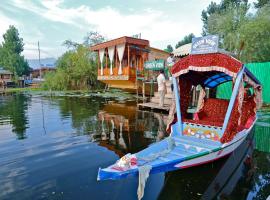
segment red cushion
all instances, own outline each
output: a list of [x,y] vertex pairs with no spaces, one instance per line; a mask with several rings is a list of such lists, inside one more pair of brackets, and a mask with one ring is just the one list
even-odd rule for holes
[[190,121],[191,120],[186,120],[192,123],[197,123],[205,125],[217,126],[221,127],[223,124],[224,120],[227,110],[229,102],[229,101],[221,99],[218,99],[210,98],[206,100],[203,107],[201,111],[197,113],[198,118],[194,120]]

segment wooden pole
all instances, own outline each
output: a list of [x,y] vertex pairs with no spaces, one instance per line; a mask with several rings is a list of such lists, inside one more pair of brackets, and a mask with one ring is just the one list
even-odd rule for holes
[[136,56],[135,59],[135,68],[136,82],[137,96],[138,99],[138,88],[139,90],[138,85],[138,73],[137,75],[138,68],[138,64]]
[[145,101],[145,82],[143,80],[143,89],[142,87],[143,91],[143,101]]
[[130,63],[130,48],[128,44],[128,65],[127,65],[129,69]]

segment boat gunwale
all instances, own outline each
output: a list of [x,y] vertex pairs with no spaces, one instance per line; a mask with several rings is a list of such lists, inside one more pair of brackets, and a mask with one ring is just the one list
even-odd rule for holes
[[[182,162],[191,160],[200,157],[214,153],[220,150],[225,149],[246,138],[246,137],[254,126],[257,120],[257,115],[251,126],[247,129],[245,129],[237,133],[234,139],[228,143],[225,143],[218,147],[211,150],[205,151],[200,153],[177,159],[171,161],[167,161],[160,163],[153,167],[150,173],[153,174],[161,172],[173,171],[181,168],[175,167],[176,164],[180,164]],[[128,177],[136,177],[138,174],[138,166],[137,168],[131,169],[123,172],[119,171],[120,172],[107,171],[108,167],[103,169],[99,168],[97,180],[99,181],[102,180],[113,180],[120,179]],[[160,168],[164,168],[167,164],[167,169],[161,171]],[[105,177],[101,179],[100,176],[101,172]],[[244,133],[243,135],[238,138],[237,137],[240,133]],[[112,165],[108,166],[111,167]]]

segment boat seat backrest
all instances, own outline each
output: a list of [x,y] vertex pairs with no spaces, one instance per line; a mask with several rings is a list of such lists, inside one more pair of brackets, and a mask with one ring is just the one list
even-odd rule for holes
[[224,120],[227,110],[229,103],[229,101],[227,100],[211,98],[209,98],[205,100],[204,105],[201,111],[199,111],[198,115],[200,120],[204,120],[215,121],[220,122]]

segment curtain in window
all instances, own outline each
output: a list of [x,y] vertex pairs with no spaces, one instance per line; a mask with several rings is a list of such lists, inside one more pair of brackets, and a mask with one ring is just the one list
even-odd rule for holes
[[115,50],[115,46],[111,46],[113,47],[109,47],[108,50],[109,57],[110,61],[110,75],[113,75],[113,71],[112,66],[113,68],[113,62]]
[[122,71],[122,62],[125,48],[125,44],[119,44],[121,45],[117,45],[117,51],[119,58],[120,63],[118,73],[120,76],[123,72]]

